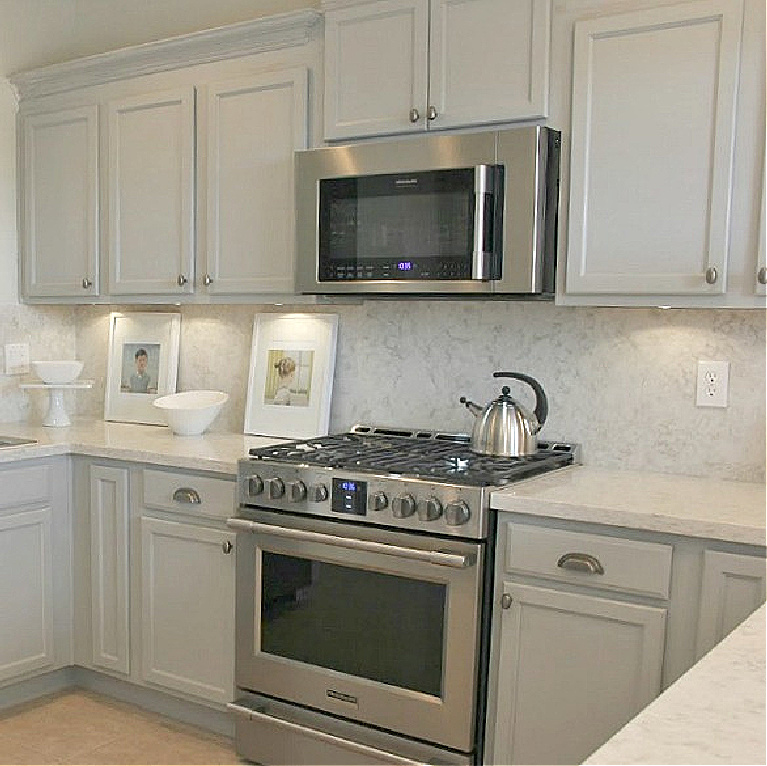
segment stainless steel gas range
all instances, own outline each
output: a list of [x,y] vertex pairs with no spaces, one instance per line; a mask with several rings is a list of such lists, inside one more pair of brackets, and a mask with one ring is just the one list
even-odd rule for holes
[[238,465],[239,511],[227,524],[237,530],[236,621],[236,702],[229,707],[235,715],[237,753],[261,764],[473,764],[481,761],[495,517],[489,511],[489,492],[511,482],[570,464],[575,456],[571,445],[541,443],[537,454],[521,458],[497,458],[471,453],[466,435],[357,426],[349,433],[258,449]]

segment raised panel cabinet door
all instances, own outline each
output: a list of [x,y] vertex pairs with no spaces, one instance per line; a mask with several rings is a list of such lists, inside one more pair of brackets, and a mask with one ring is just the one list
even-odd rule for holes
[[294,289],[294,151],[308,147],[308,69],[296,68],[263,74],[240,81],[212,84],[204,89],[201,99],[207,111],[207,210],[206,223],[207,231],[206,264],[201,281],[210,293],[252,293],[273,292],[292,293]]
[[232,701],[234,694],[234,564],[233,535],[218,529],[143,516],[141,520],[142,601],[141,608],[142,636],[142,677],[145,681],[219,703]]
[[551,0],[432,0],[431,9],[430,62],[428,125],[434,128],[446,128],[461,125],[542,118],[548,117],[548,83]]
[[99,278],[98,131],[98,110],[95,105],[51,113],[27,116],[20,118],[22,186],[21,203],[22,288],[27,297],[88,296],[98,294]]
[[748,616],[765,601],[765,584],[767,564],[763,557],[711,551],[706,551],[704,555],[703,574],[696,646],[696,655],[699,659],[724,638]]
[[90,472],[91,585],[92,664],[128,675],[130,670],[129,649],[129,607],[128,534],[129,514],[127,469],[92,465]]
[[194,284],[195,158],[194,87],[112,101],[108,105],[108,170],[109,292],[116,295],[159,294],[182,294],[191,292]]
[[428,36],[429,0],[378,0],[377,2],[328,10],[325,15],[325,45],[324,136],[326,140],[425,130],[427,104]]
[[38,508],[0,515],[0,681],[54,665],[53,575],[52,528],[52,507]]
[[743,11],[742,0],[699,0],[680,4],[582,20],[575,23],[574,40],[569,225],[566,277],[566,293],[716,295],[726,292],[734,145],[734,129]]
[[503,582],[503,593],[512,599],[508,608],[499,610],[501,619],[497,711],[493,736],[492,764],[542,764],[579,763],[660,693],[666,610],[596,597],[507,582]]

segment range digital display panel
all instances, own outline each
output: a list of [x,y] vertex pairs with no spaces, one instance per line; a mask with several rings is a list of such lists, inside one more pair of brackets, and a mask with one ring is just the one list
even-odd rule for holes
[[338,513],[351,514],[363,516],[366,515],[367,505],[367,483],[363,482],[339,478],[333,478],[332,483],[332,489],[331,508],[333,512]]

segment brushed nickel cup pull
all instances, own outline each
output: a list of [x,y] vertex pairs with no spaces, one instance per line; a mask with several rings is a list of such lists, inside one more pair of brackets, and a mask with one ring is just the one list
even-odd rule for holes
[[716,283],[718,278],[718,272],[716,268],[712,266],[706,269],[705,275],[705,279],[708,285],[712,285]]
[[173,500],[180,503],[191,504],[201,504],[201,499],[198,493],[195,489],[187,487],[180,487],[173,492]]
[[604,568],[598,559],[590,554],[580,553],[567,553],[560,557],[557,562],[557,566],[564,569],[592,574],[596,574],[600,575],[604,574]]
[[203,283],[205,286],[209,286],[213,282],[213,278],[208,274],[205,274],[204,278],[203,279]]
[[222,549],[224,554],[231,554],[233,547],[231,541],[227,540],[222,545]]
[[420,118],[420,114],[417,108],[412,108],[409,114],[409,118],[411,123],[416,123]]
[[432,105],[428,107],[427,116],[427,120],[431,121],[435,120],[438,115],[436,108]]
[[763,266],[758,270],[757,277],[758,282],[763,285],[767,284],[767,267]]
[[82,279],[82,287],[83,289],[87,289],[91,288],[93,283],[92,282],[89,278],[86,277]]
[[188,282],[188,278],[184,275],[180,273],[177,279],[177,284],[181,287],[185,286]]

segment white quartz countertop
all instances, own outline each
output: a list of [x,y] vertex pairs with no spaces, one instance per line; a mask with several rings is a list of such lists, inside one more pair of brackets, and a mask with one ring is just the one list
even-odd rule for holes
[[11,461],[63,454],[75,454],[94,457],[128,460],[189,469],[216,472],[235,475],[237,459],[246,457],[250,447],[264,447],[284,440],[272,437],[247,436],[242,434],[209,432],[200,436],[188,437],[176,436],[166,427],[87,420],[79,421],[75,419],[70,427],[56,428],[18,424],[0,424],[0,436],[37,439],[36,445],[0,449],[0,463]]
[[764,764],[766,757],[765,692],[765,612],[767,607],[762,606],[687,672],[586,760],[585,764]]
[[491,494],[491,507],[498,510],[576,521],[592,522],[628,528],[759,545],[765,545],[765,484],[710,479],[646,472],[613,470],[587,466],[573,466],[532,478]]

